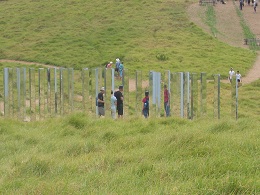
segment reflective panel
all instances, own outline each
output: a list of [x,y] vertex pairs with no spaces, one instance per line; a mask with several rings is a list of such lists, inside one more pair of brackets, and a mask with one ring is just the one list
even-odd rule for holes
[[162,97],[163,97],[162,99],[164,111],[164,116],[170,116],[171,114],[170,115],[171,111],[171,74],[169,70],[166,70],[165,72],[164,85],[166,85],[167,88],[166,88],[168,91],[168,102],[165,102],[164,99],[164,87],[163,85],[162,88]]
[[90,89],[90,82],[89,69],[87,68],[83,68],[82,71],[82,102],[83,112],[86,113],[90,113],[91,109],[91,103],[90,92],[91,94]]
[[110,102],[111,94],[111,90],[113,90],[112,83],[112,69],[110,68],[106,68],[105,71],[105,81],[104,79],[105,83],[104,85],[105,89],[105,110],[107,114],[107,117],[110,117],[111,115]]
[[135,108],[136,114],[140,116],[142,112],[143,107],[142,100],[144,96],[144,93],[142,91],[142,71],[136,71],[136,77],[135,81],[136,87],[136,104]]
[[214,75],[214,97],[213,101],[214,107],[213,105],[214,113],[213,111],[214,115],[214,118],[216,118],[220,119],[220,74],[216,74],[218,75]]
[[201,92],[200,105],[200,116],[205,116],[207,112],[207,86],[206,73],[201,73],[201,84],[200,82],[201,88],[200,87]]
[[29,111],[30,119],[31,121],[35,121],[36,119],[36,93],[35,82],[36,84],[35,79],[35,70],[34,68],[30,68],[29,71],[29,92],[30,104]]
[[198,80],[197,75],[196,73],[192,73],[191,76],[191,119],[199,117],[198,116]]
[[44,118],[45,114],[44,116],[45,108],[45,87],[44,83],[45,85],[44,79],[45,81],[45,76],[44,71],[46,71],[42,68],[39,68],[38,71],[38,86],[36,100],[37,98],[37,111],[39,112],[37,112],[39,116],[39,119]]
[[124,118],[127,117],[129,117],[129,97],[130,99],[129,92],[129,73],[128,69],[124,69],[123,83],[124,89],[123,93],[124,97]]

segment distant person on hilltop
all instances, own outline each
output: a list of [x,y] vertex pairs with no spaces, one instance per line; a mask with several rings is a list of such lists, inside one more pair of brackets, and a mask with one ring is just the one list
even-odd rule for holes
[[121,80],[123,76],[124,66],[122,61],[119,66],[119,76]]
[[244,0],[240,0],[239,3],[240,1],[240,9],[241,11],[244,5]]
[[115,70],[117,73],[118,78],[119,77],[119,73],[120,59],[118,58],[116,58],[116,65]]
[[237,87],[243,86],[242,85],[242,77],[239,71],[237,71],[236,76],[237,83]]
[[113,61],[112,63],[112,61],[106,65],[106,68],[112,68]]
[[236,79],[238,83],[242,82],[242,78],[240,77],[242,77],[239,71],[237,71],[236,75]]
[[232,78],[235,74],[235,72],[231,66],[231,69],[230,69],[228,78],[231,84],[232,81]]
[[254,4],[253,5],[255,13],[256,12],[256,8],[258,4],[258,0],[254,0]]

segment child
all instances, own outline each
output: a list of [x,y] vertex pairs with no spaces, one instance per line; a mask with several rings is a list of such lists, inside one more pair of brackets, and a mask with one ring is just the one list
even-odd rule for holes
[[142,101],[143,103],[143,107],[142,112],[145,118],[147,118],[149,115],[149,92],[147,91],[145,91],[145,96]]

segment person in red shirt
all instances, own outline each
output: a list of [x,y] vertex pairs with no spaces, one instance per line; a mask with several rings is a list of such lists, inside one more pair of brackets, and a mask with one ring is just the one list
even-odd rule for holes
[[143,107],[142,112],[145,118],[147,118],[149,115],[149,92],[147,91],[145,91],[145,96],[142,101],[143,103]]
[[170,111],[169,96],[169,92],[167,88],[167,85],[164,85],[164,106],[166,117],[169,117],[170,115]]

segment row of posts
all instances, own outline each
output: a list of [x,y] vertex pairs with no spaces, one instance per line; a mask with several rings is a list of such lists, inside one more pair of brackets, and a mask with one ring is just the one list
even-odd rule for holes
[[[207,77],[206,73],[170,72],[171,71],[160,72],[150,71],[149,74],[145,74],[141,71],[135,71],[135,78],[130,79],[129,71],[125,68],[123,78],[118,80],[114,69],[104,69],[100,68],[92,69],[84,68],[80,71],[69,68],[28,68],[4,68],[3,75],[3,108],[2,112],[5,117],[10,117],[20,119],[26,121],[33,121],[55,116],[62,116],[76,111],[80,111],[97,117],[96,97],[99,92],[101,87],[105,86],[105,116],[110,116],[110,102],[111,90],[115,91],[119,85],[123,85],[124,89],[123,93],[124,97],[124,117],[128,117],[132,115],[141,115],[142,105],[142,100],[144,97],[144,91],[148,90],[150,95],[150,117],[159,117],[164,115],[163,98],[163,86],[166,85],[170,93],[169,99],[170,107],[170,115],[185,118],[192,119],[207,115]],[[214,118],[220,118],[220,74],[214,75]],[[236,101],[235,112],[237,118],[237,113],[238,87],[234,87],[232,94]],[[130,80],[134,82],[135,86],[130,88]],[[148,85],[144,84],[148,81]]]

